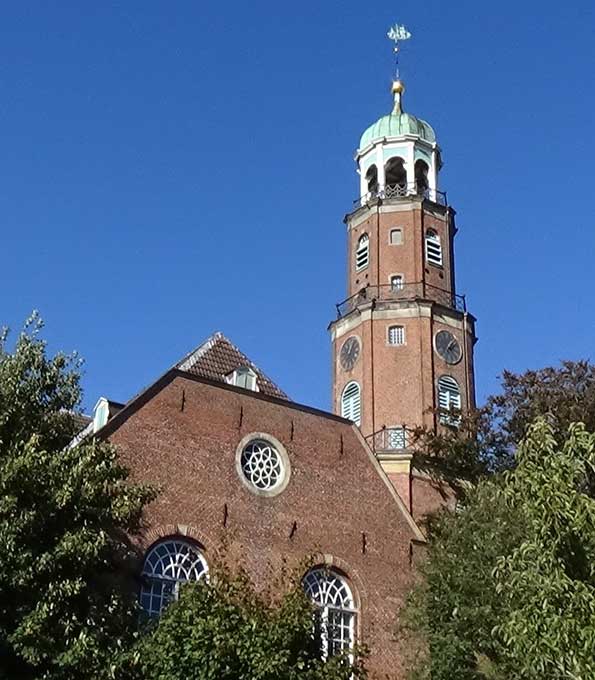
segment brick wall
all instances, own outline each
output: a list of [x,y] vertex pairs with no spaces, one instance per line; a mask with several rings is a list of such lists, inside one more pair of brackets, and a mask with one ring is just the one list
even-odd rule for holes
[[[163,381],[161,390],[129,406],[104,428],[136,479],[158,484],[164,491],[145,513],[145,528],[137,544],[140,554],[157,539],[177,532],[193,537],[202,547],[207,560],[213,560],[225,542],[229,558],[245,567],[260,588],[285,564],[294,569],[306,558],[317,554],[316,562],[331,561],[346,575],[361,607],[358,619],[360,639],[371,647],[370,668],[378,677],[403,678],[403,651],[394,640],[398,613],[411,583],[411,545],[422,537],[373,457],[366,448],[357,429],[342,420],[235,389],[204,382],[175,373]],[[287,489],[270,499],[255,495],[240,482],[236,468],[236,449],[241,439],[251,432],[265,432],[277,438],[285,446],[291,466],[291,477]]]

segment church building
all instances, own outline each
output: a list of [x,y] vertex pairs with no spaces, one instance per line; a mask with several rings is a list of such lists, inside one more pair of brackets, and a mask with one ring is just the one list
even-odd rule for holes
[[140,606],[156,617],[185,582],[206,577],[223,549],[228,562],[241,565],[259,588],[269,585],[283,569],[304,569],[302,584],[327,625],[323,651],[330,655],[362,642],[370,648],[368,667],[372,677],[404,678],[404,655],[397,638],[398,615],[413,582],[416,556],[424,548],[423,517],[449,498],[429,478],[411,468],[410,427],[457,428],[461,411],[474,405],[473,349],[475,340],[474,321],[456,288],[454,260],[455,214],[440,186],[441,152],[432,126],[403,110],[404,85],[398,78],[392,83],[393,109],[363,132],[356,155],[359,198],[345,219],[347,244],[347,299],[337,305],[337,315],[330,325],[333,373],[332,414],[294,402],[222,333],[215,333],[125,405],[99,399],[89,431],[115,445],[134,480],[155,484],[163,490],[145,512],[143,533],[135,539],[139,556],[137,582]]

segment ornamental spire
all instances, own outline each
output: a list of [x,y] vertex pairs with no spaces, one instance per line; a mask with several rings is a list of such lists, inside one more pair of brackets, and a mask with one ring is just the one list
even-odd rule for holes
[[401,115],[402,111],[402,96],[405,90],[404,84],[400,79],[399,61],[400,43],[411,38],[411,34],[404,25],[394,24],[387,33],[387,37],[394,42],[394,46],[393,51],[395,55],[395,74],[391,90],[394,97],[394,103],[393,114]]

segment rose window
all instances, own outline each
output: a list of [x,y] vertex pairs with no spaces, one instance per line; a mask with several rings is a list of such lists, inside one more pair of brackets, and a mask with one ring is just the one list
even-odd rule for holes
[[241,457],[241,469],[246,479],[255,487],[260,490],[267,491],[275,488],[282,481],[284,472],[281,457],[275,447],[268,442],[263,440],[256,440],[251,442],[243,449]]

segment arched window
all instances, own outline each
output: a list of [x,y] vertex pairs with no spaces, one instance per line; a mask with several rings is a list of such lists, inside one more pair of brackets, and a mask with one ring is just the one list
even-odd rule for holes
[[358,240],[356,252],[355,257],[355,263],[356,271],[359,271],[367,267],[369,263],[369,238],[367,234],[363,234]]
[[341,413],[342,417],[352,420],[355,424],[359,426],[361,421],[361,393],[359,384],[353,380],[346,385],[343,391],[341,399]]
[[440,377],[438,381],[438,405],[440,412],[439,418],[441,423],[449,425],[458,426],[460,423],[461,397],[459,385],[453,377],[444,375]]
[[365,180],[367,185],[367,190],[369,194],[376,196],[378,192],[378,173],[376,165],[372,164],[368,169],[365,176]]
[[415,162],[414,170],[415,174],[416,190],[419,195],[426,196],[428,188],[429,188],[428,175],[429,168],[426,162],[420,159]]
[[334,570],[324,567],[318,567],[309,571],[303,579],[303,587],[306,594],[315,606],[317,611],[316,623],[320,631],[323,655],[325,658],[352,649],[355,642],[356,620],[357,613],[352,593],[345,579]]
[[385,166],[385,193],[388,198],[406,195],[407,189],[407,174],[404,165],[403,159],[398,157],[393,157],[388,160]]
[[178,597],[180,585],[186,582],[198,580],[207,576],[208,572],[207,564],[199,549],[187,541],[171,539],[159,543],[153,546],[146,555],[142,572],[143,582],[140,593],[140,603],[143,609],[151,616],[158,616],[167,604]]
[[436,231],[429,229],[426,232],[425,241],[426,261],[431,264],[435,265],[442,266],[442,250],[440,238]]

